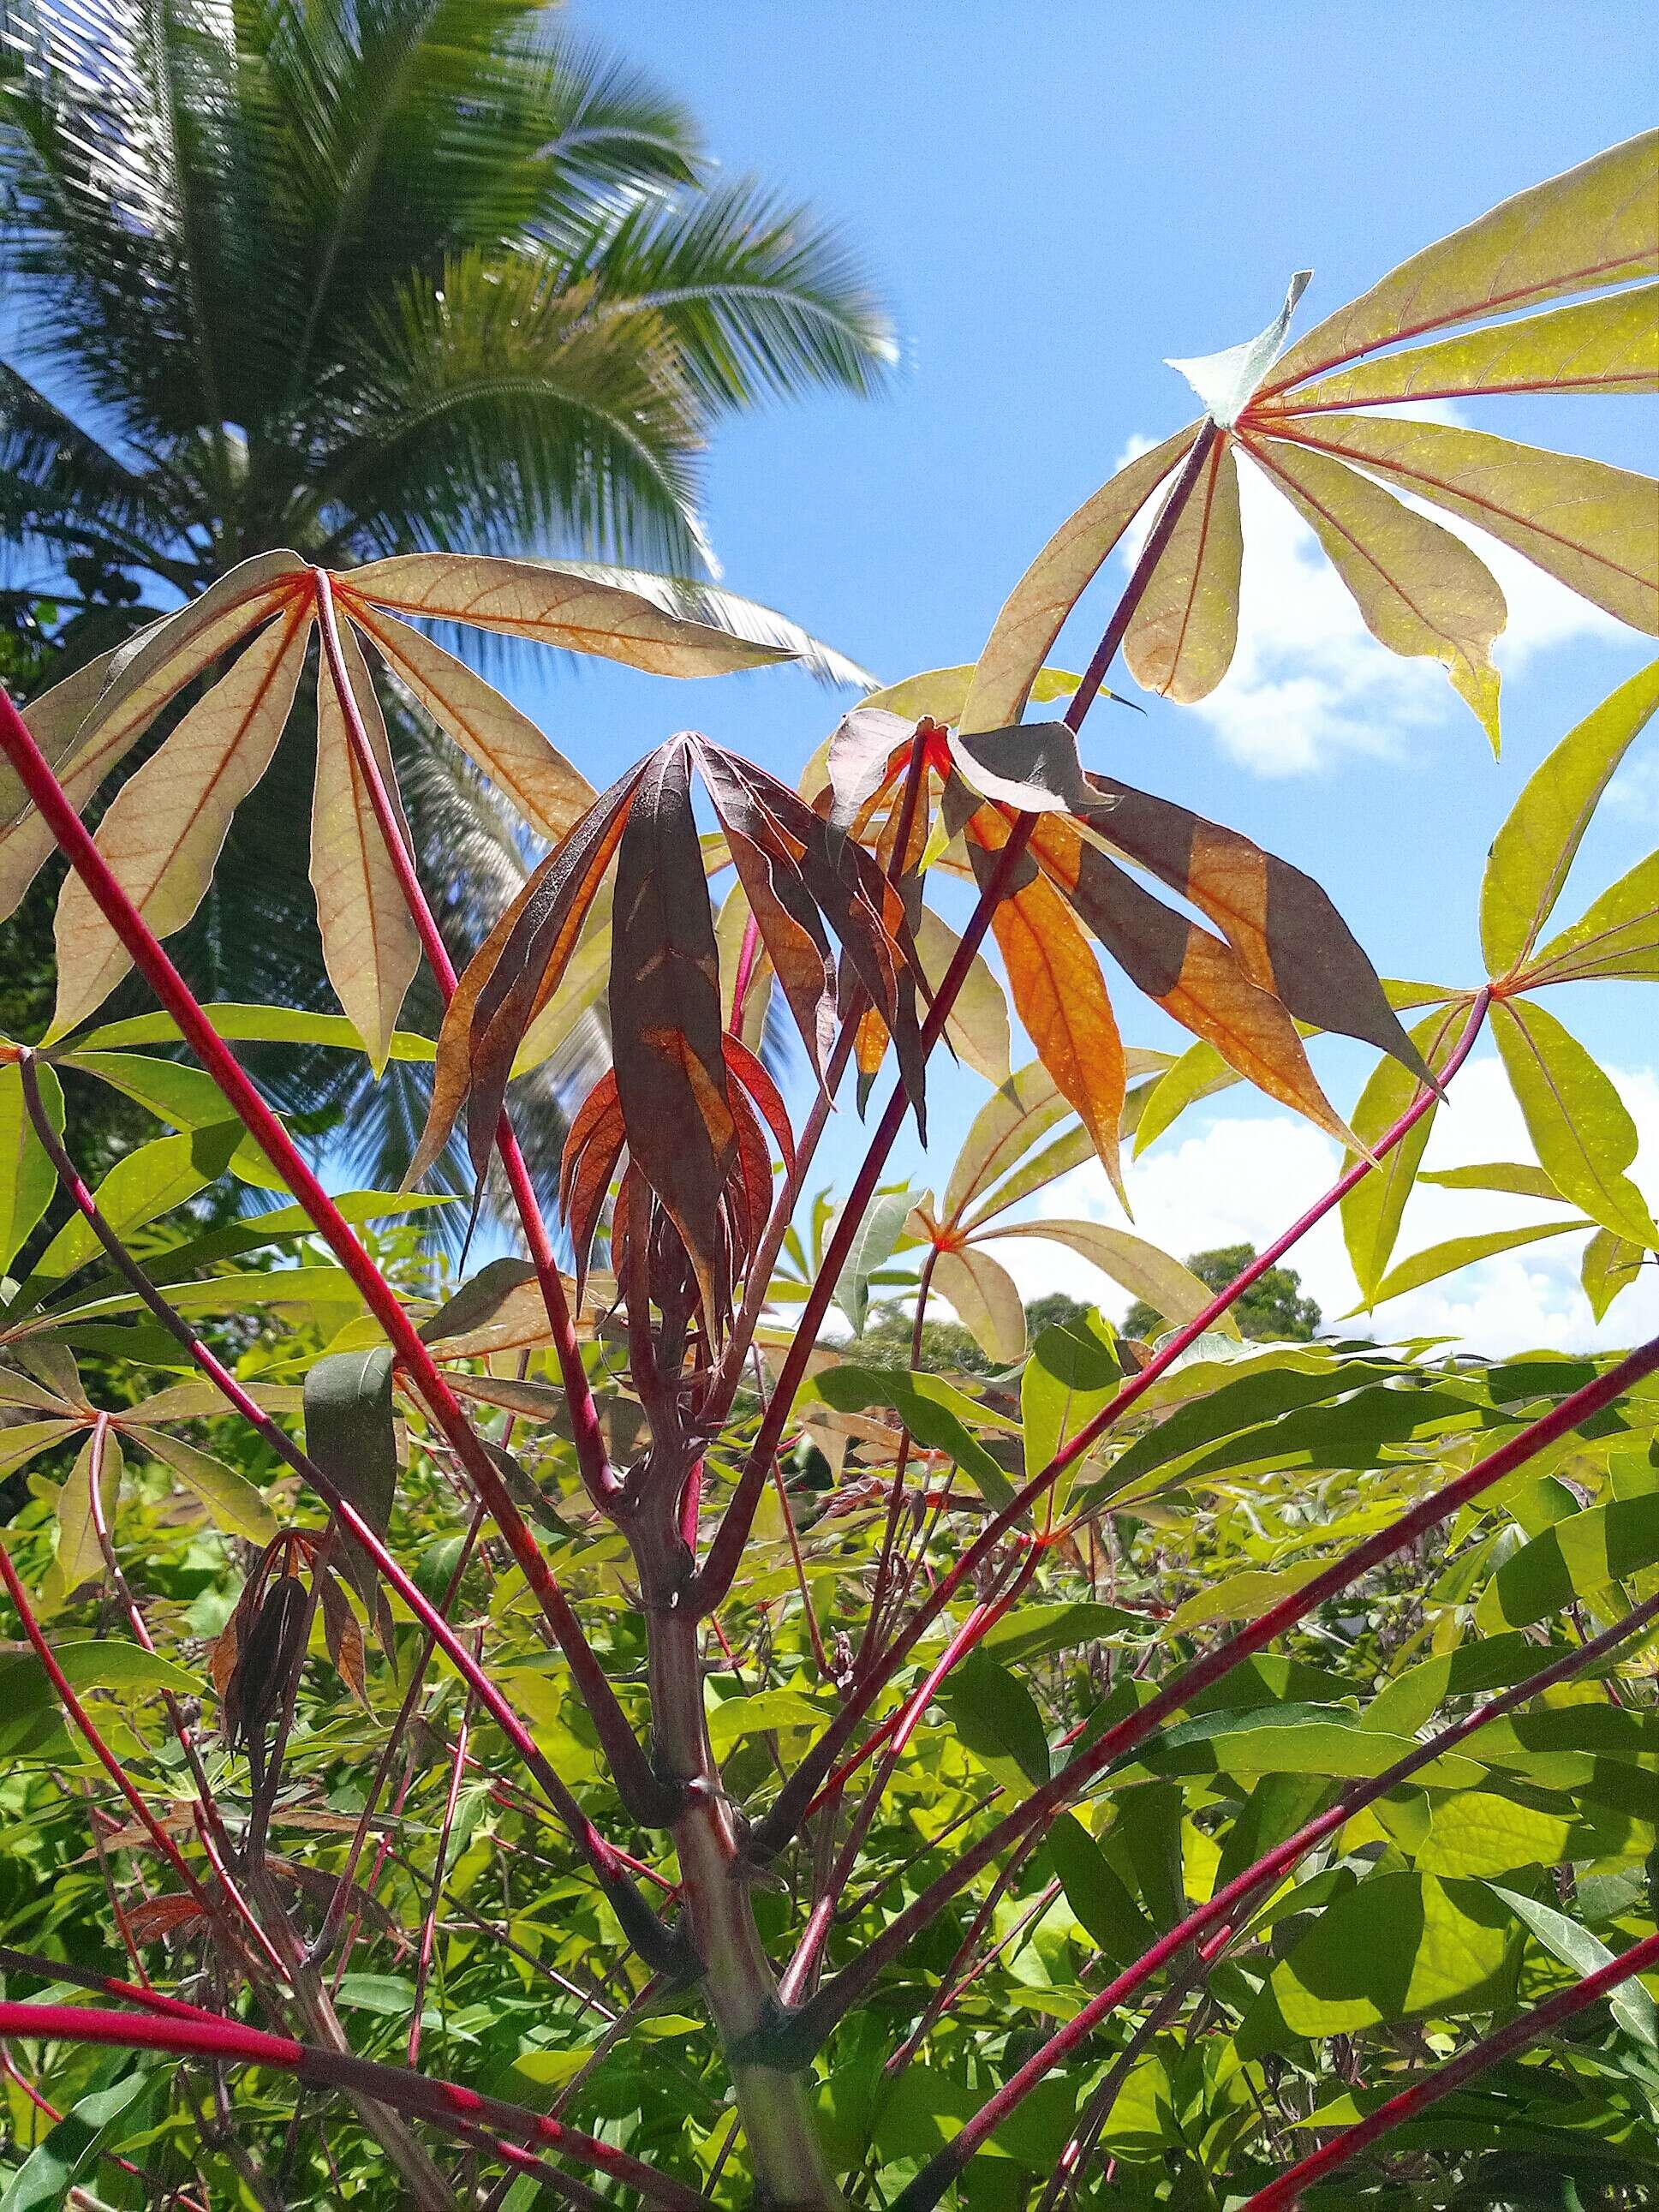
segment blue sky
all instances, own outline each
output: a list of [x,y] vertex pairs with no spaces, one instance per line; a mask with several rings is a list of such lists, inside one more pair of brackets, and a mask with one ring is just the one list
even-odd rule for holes
[[[1641,5],[842,5],[816,9],[747,0],[700,9],[642,0],[623,10],[576,2],[574,22],[653,70],[690,103],[723,169],[757,172],[843,226],[897,315],[904,364],[890,395],[872,404],[820,398],[725,428],[708,462],[707,520],[730,585],[786,609],[884,678],[975,657],[1005,592],[1053,527],[1142,441],[1189,419],[1192,398],[1164,356],[1204,354],[1249,336],[1273,316],[1291,270],[1314,268],[1303,329],[1416,249],[1510,194],[1648,125],[1659,75],[1650,9]],[[1558,737],[1653,650],[1510,559],[1500,570],[1511,602],[1501,764],[1432,664],[1400,662],[1373,645],[1280,511],[1247,504],[1247,619],[1233,674],[1203,708],[1097,709],[1085,743],[1090,761],[1234,824],[1321,877],[1383,972],[1462,981],[1474,975],[1475,891],[1486,842],[1528,774]],[[596,781],[688,720],[792,777],[836,715],[833,699],[787,672],[679,689],[592,668],[554,676],[526,700]],[[1242,1235],[1261,1241],[1326,1181],[1334,1150],[1279,1111],[1232,1094],[1218,1114],[1194,1115],[1146,1157],[1133,1188],[1137,1226],[1179,1250]],[[1498,1346],[1588,1332],[1571,1242],[1498,1262],[1388,1311],[1392,1326],[1450,1328]],[[1641,401],[1491,402],[1468,420],[1651,471],[1655,411]],[[1642,992],[1557,994],[1552,1006],[1619,1068],[1645,1135],[1649,1190],[1659,1181],[1659,1054]],[[1656,842],[1659,745],[1649,733],[1587,841],[1560,921]],[[1517,1155],[1495,1066],[1475,1066],[1437,1148],[1462,1161]],[[969,1079],[938,1085],[933,1158],[898,1157],[920,1182],[941,1176],[981,1092]],[[1487,1201],[1427,1193],[1401,1250],[1497,1221]],[[1054,657],[1079,667],[1109,608],[1115,565]],[[1309,1247],[1308,1276],[1331,1310],[1349,1292],[1337,1239]],[[1080,1177],[1054,1206],[1121,1220],[1097,1175]],[[1124,989],[1119,1008],[1131,1041],[1169,1043],[1169,1027]],[[1340,1107],[1351,1104],[1364,1063],[1328,1048],[1320,1064]],[[849,1114],[823,1152],[827,1177],[844,1181],[861,1146]],[[1649,1300],[1638,1292],[1613,1310],[1610,1333],[1627,1338]],[[1086,1282],[1032,1251],[1036,1281]]]

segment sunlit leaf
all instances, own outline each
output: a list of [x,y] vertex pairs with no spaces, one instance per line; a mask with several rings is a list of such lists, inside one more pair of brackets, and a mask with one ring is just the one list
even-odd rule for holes
[[[188,922],[209,887],[234,809],[264,775],[287,720],[303,664],[312,619],[309,600],[295,604],[245,651],[225,677],[190,710],[158,752],[125,784],[99,826],[97,847],[150,929],[163,938]],[[130,957],[78,876],[71,874],[59,896],[56,924],[58,989],[52,1035],[61,1036],[97,1008],[131,965]]]
[[1531,1003],[1507,1000],[1494,1006],[1492,1020],[1497,1042],[1540,1161],[1561,1194],[1613,1233],[1647,1248],[1659,1247],[1659,1234],[1643,1196],[1624,1171],[1637,1158],[1638,1132],[1612,1081],[1574,1037],[1552,1016]]
[[1000,1263],[975,1245],[940,1251],[934,1264],[933,1285],[985,1352],[1001,1364],[1012,1364],[1024,1356],[1026,1342],[1024,1310],[1018,1285]]
[[[150,1220],[194,1197],[222,1176],[243,1135],[240,1123],[222,1121],[202,1131],[173,1136],[138,1146],[118,1161],[94,1194],[106,1225],[124,1238]],[[77,1212],[57,1234],[36,1262],[33,1275],[43,1279],[65,1276],[101,1254],[103,1246],[86,1220]]]
[[1483,562],[1453,534],[1358,473],[1327,456],[1280,442],[1251,440],[1247,449],[1310,525],[1374,635],[1399,655],[1434,657],[1444,664],[1450,683],[1481,721],[1496,753],[1499,744],[1498,677],[1489,648],[1507,619],[1504,594]]
[[396,613],[518,635],[572,652],[604,657],[651,673],[676,677],[715,675],[775,664],[795,657],[788,649],[753,642],[670,613],[640,594],[552,563],[465,554],[425,553],[394,556],[349,570],[339,586],[349,601],[365,600]]
[[[421,944],[374,810],[369,787],[349,738],[346,709],[336,687],[330,658],[323,655],[317,708],[317,756],[309,865],[325,963],[336,996],[362,1038],[375,1075],[383,1073],[403,1000],[421,962]],[[397,795],[396,776],[381,712],[361,648],[349,626],[337,626],[342,660],[357,717],[395,815],[406,851],[414,849]]]
[[1006,727],[1020,720],[1039,671],[1074,605],[1159,484],[1181,462],[1199,434],[1195,422],[1132,461],[1060,526],[1033,562],[1002,608],[977,664],[958,726],[963,733]]
[[1637,864],[1596,900],[1578,923],[1562,932],[1540,948],[1522,969],[1522,980],[1528,990],[1553,982],[1587,979],[1659,980],[1659,854],[1658,851]]
[[214,1525],[227,1533],[263,1546],[276,1534],[276,1522],[254,1485],[221,1460],[156,1426],[146,1431],[145,1447],[173,1470],[190,1493],[198,1500]]
[[1504,976],[1524,963],[1556,902],[1597,804],[1629,747],[1659,707],[1659,661],[1655,661],[1618,688],[1553,748],[1526,784],[1492,845],[1481,884],[1480,920],[1483,953],[1492,977]]
[[1595,1321],[1601,1322],[1615,1297],[1638,1280],[1646,1256],[1641,1246],[1602,1228],[1588,1242],[1582,1265],[1581,1279]]
[[1571,1218],[1527,1224],[1501,1231],[1478,1233],[1443,1242],[1412,1255],[1391,1269],[1364,1303],[1366,1310],[1497,1255],[1562,1234],[1582,1231],[1588,1225],[1582,1219]]
[[[1043,1218],[981,1231],[984,1238],[1021,1237],[1060,1243],[1098,1267],[1136,1298],[1146,1301],[1173,1327],[1184,1323],[1212,1302],[1213,1292],[1179,1261],[1139,1237],[1093,1221]],[[1224,1315],[1213,1324],[1228,1334],[1237,1334],[1237,1324],[1231,1315]]]
[[[15,1060],[0,1062],[0,1273],[3,1273],[48,1206],[57,1186],[57,1173],[37,1137],[27,1112],[20,1069]],[[36,1071],[41,1101],[49,1125],[60,1138],[64,1127],[64,1105],[59,1080],[52,1068],[42,1062]]]
[[1141,688],[1188,704],[1207,696],[1228,672],[1237,641],[1238,599],[1243,548],[1237,466],[1229,437],[1216,438],[1124,637],[1124,660]]
[[[1364,1301],[1370,1302],[1382,1280],[1398,1236],[1405,1206],[1417,1176],[1439,1107],[1431,1100],[1416,1124],[1341,1200],[1341,1221],[1348,1256]],[[1352,1127],[1363,1143],[1374,1146],[1416,1100],[1421,1086],[1398,1060],[1384,1058],[1375,1068],[1353,1109]],[[1413,1040],[1437,1074],[1467,1026],[1467,1009],[1437,1010],[1413,1027]]]

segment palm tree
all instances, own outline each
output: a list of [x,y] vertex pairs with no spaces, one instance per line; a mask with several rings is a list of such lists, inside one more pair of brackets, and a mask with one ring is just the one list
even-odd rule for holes
[[[0,367],[0,532],[18,605],[46,588],[67,615],[53,677],[252,554],[284,545],[330,564],[446,545],[643,565],[684,611],[805,649],[815,673],[843,683],[859,673],[774,614],[720,591],[697,514],[699,457],[722,415],[817,386],[869,393],[895,359],[887,319],[836,238],[751,182],[716,180],[685,111],[641,75],[570,41],[542,0],[0,0],[0,264],[11,348]],[[298,728],[237,823],[213,890],[174,947],[203,996],[328,1003],[301,842],[310,770]],[[524,875],[521,826],[401,698],[386,698],[413,825],[446,926],[464,951]],[[405,1157],[416,1100],[395,1076],[352,1101],[354,1166],[382,1172]]]

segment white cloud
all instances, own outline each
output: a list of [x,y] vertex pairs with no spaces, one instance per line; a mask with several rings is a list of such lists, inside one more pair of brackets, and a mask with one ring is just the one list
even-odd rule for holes
[[1608,788],[1607,803],[1612,808],[1640,823],[1659,825],[1659,758],[1649,758],[1625,765]]
[[[1127,1171],[1135,1232],[1177,1255],[1240,1241],[1263,1248],[1334,1182],[1340,1164],[1336,1146],[1306,1123],[1286,1115],[1248,1115],[1222,1112],[1192,1117],[1196,1133],[1169,1136]],[[1475,1352],[1494,1355],[1545,1346],[1578,1349],[1630,1343],[1659,1330],[1659,1268],[1648,1270],[1597,1328],[1577,1280],[1584,1236],[1571,1235],[1492,1259],[1393,1301],[1354,1331],[1395,1336],[1448,1335]],[[1520,1115],[1495,1058],[1480,1057],[1465,1067],[1437,1120],[1424,1164],[1430,1169],[1531,1158]],[[1419,1185],[1409,1203],[1396,1260],[1448,1238],[1549,1218],[1549,1203]],[[1065,1247],[1013,1238],[994,1247],[1028,1297],[1060,1288],[1121,1317],[1128,1298]],[[1358,1296],[1334,1212],[1287,1256],[1331,1325]],[[1659,1072],[1645,1069],[1613,1074],[1642,1139],[1636,1173],[1651,1198],[1659,1194]],[[1123,1225],[1123,1218],[1097,1166],[1078,1170],[1042,1194],[1037,1208],[1046,1218],[1083,1217]]]
[[[1437,660],[1399,658],[1375,641],[1310,528],[1255,466],[1245,460],[1239,469],[1245,548],[1237,650],[1228,675],[1210,697],[1189,710],[1207,722],[1224,750],[1242,765],[1275,777],[1311,773],[1342,754],[1395,757],[1412,732],[1468,715]],[[1579,638],[1623,635],[1620,625],[1492,538],[1437,512],[1433,519],[1467,539],[1492,568],[1509,603],[1509,625],[1494,647],[1494,659],[1507,678],[1540,652]],[[1411,410],[1418,419],[1458,420],[1454,409],[1442,404]],[[1121,557],[1131,565],[1152,519],[1149,509]],[[1122,459],[1146,450],[1152,441],[1136,437]]]

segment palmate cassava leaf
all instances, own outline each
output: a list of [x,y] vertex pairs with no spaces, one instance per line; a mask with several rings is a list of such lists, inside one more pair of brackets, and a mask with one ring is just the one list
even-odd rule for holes
[[[319,572],[286,552],[260,556],[227,573],[202,598],[40,698],[31,722],[76,806],[82,807],[165,705],[256,630],[261,632],[201,696],[112,805],[97,834],[100,851],[158,935],[182,927],[203,898],[236,807],[266,770],[293,702],[318,601]],[[667,677],[720,674],[793,658],[793,648],[732,635],[601,576],[544,562],[426,553],[376,562],[328,579],[349,684],[368,744],[387,770],[367,666],[353,633],[360,628],[404,688],[502,789],[541,835],[561,836],[592,802],[589,787],[525,717],[482,678],[410,625],[422,620],[457,623],[526,638]],[[324,655],[313,872],[331,981],[345,988],[378,1066],[413,948],[356,762],[343,750],[343,720]],[[124,951],[77,880],[67,886],[58,908],[59,996],[53,1036],[62,1035],[99,1006],[129,964]],[[50,837],[8,771],[0,793],[0,907],[9,912],[52,848]]]
[[[1481,945],[1490,975],[1498,979],[1521,970],[1528,984],[1538,979],[1530,954],[1559,897],[1598,802],[1629,748],[1659,708],[1659,661],[1653,662],[1618,688],[1556,745],[1528,781],[1491,846],[1480,890]],[[1598,936],[1607,924],[1598,921],[1594,933]],[[1613,927],[1623,918],[1615,908]]]
[[1659,1248],[1659,1232],[1643,1194],[1625,1172],[1636,1159],[1638,1142],[1636,1127],[1611,1079],[1580,1043],[1554,1017],[1528,1000],[1505,1000],[1493,1007],[1492,1025],[1499,1052],[1540,1164],[1562,1196],[1613,1233],[1649,1249]]
[[[1505,617],[1502,592],[1481,561],[1457,538],[1401,503],[1401,492],[1491,533],[1633,628],[1659,635],[1659,487],[1644,477],[1439,422],[1389,419],[1363,410],[1418,400],[1507,392],[1641,392],[1659,382],[1659,287],[1650,285],[1368,360],[1381,349],[1659,272],[1659,132],[1648,131],[1517,196],[1409,260],[1273,361],[1286,315],[1249,346],[1180,368],[1196,384],[1218,429],[1126,636],[1127,661],[1145,686],[1184,702],[1204,697],[1226,673],[1234,647],[1240,562],[1233,447],[1241,447],[1312,526],[1370,629],[1393,652],[1437,658],[1496,742],[1498,685],[1488,651]],[[1071,610],[1143,507],[1184,459],[1202,426],[1194,423],[1131,462],[1054,534],[1006,604],[980,661],[962,719],[971,730],[1012,722]]]

